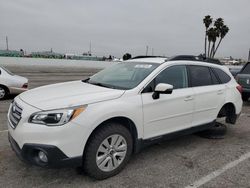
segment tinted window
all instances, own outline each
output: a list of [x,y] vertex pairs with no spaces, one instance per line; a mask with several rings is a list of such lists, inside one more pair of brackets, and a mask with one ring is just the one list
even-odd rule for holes
[[211,72],[211,76],[213,84],[216,84],[214,85],[219,84],[220,84],[220,82],[218,78],[212,70],[209,72]]
[[229,82],[231,79],[231,77],[225,73],[225,72],[220,69],[216,68],[212,68],[219,78],[222,84],[223,82],[223,84]]
[[250,74],[250,63],[248,63],[241,72],[243,74]]
[[184,88],[188,87],[188,83],[186,67],[184,66],[175,66],[167,68],[158,75],[155,79],[155,85],[156,85],[160,83],[165,83],[170,84],[174,86],[174,89],[183,88]]
[[212,85],[212,80],[209,68],[204,66],[189,66],[191,82],[193,87],[199,86],[203,86]]

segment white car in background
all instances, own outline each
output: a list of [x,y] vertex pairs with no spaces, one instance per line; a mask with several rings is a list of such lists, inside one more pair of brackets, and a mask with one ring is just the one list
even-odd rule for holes
[[5,68],[4,67],[0,67],[0,100],[6,97],[7,95],[12,94],[19,94],[27,90],[28,90],[28,79],[26,78],[21,76],[15,75]]

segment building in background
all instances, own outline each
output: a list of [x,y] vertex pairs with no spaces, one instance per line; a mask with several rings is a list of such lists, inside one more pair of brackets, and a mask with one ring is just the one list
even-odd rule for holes
[[12,50],[0,50],[0,56],[9,57],[23,57],[24,55],[24,51],[21,49],[20,51]]
[[231,57],[227,57],[221,58],[219,59],[221,63],[225,64],[226,65],[239,65],[243,62],[242,61],[241,59],[234,59],[234,58],[230,56]]
[[60,59],[64,58],[64,54],[57,53],[52,51],[52,48],[50,51],[34,52],[33,52],[28,56],[35,58],[49,58]]

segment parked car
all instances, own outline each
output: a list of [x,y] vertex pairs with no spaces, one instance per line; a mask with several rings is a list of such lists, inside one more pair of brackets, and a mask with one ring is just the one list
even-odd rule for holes
[[6,97],[7,95],[12,94],[19,94],[23,92],[28,90],[28,79],[24,77],[16,75],[15,75],[11,72],[5,68],[4,67],[0,67],[0,100]]
[[242,94],[242,98],[244,101],[248,101],[248,100],[250,96],[250,62],[248,62],[241,70],[238,74],[237,73],[236,79],[240,85],[241,85],[243,89]]
[[231,73],[235,78],[240,71],[241,71],[242,67],[230,67],[229,69]]
[[242,108],[241,88],[230,73],[228,68],[217,64],[197,61],[183,60],[166,60],[166,58],[142,58],[129,60],[112,66],[100,72],[85,80],[62,83],[36,88],[17,96],[9,108],[8,119],[9,140],[13,149],[20,158],[32,164],[44,167],[73,166],[83,166],[84,171],[90,176],[97,179],[104,179],[119,173],[125,166],[132,154],[137,152],[147,145],[179,135],[187,134],[215,127],[217,117],[225,117],[227,123],[235,124]]

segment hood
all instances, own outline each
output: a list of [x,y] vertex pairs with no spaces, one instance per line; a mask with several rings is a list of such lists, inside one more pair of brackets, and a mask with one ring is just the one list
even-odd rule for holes
[[119,90],[102,87],[85,83],[81,81],[75,81],[71,82],[68,82],[39,87],[25,92],[19,95],[20,99],[29,104],[33,106],[42,110],[47,110],[63,108],[82,105],[99,102],[106,100],[109,100],[119,98],[126,91],[122,90]]

